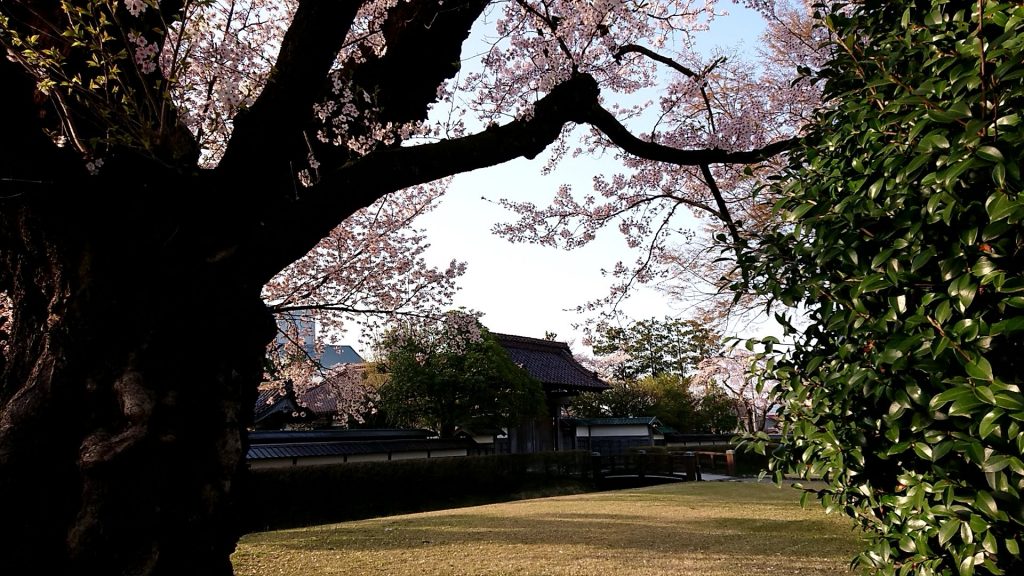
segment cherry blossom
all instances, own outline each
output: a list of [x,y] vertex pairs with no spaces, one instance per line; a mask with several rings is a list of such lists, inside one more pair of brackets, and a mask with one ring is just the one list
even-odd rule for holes
[[754,355],[744,350],[734,349],[727,354],[708,358],[701,362],[692,378],[691,389],[702,395],[718,388],[724,389],[735,404],[737,416],[746,432],[752,433],[765,430],[768,415],[774,406],[771,401],[771,391],[772,383],[760,383],[751,368],[755,360]]
[[[264,288],[264,298],[276,313],[309,312],[325,336],[357,335],[361,329],[373,331],[384,322],[397,316],[428,318],[441,315],[451,304],[451,299],[457,289],[457,280],[465,271],[466,263],[452,260],[444,270],[428,265],[423,257],[429,245],[422,230],[415,228],[415,218],[434,209],[446,186],[446,180],[399,191],[352,215],[336,228],[309,253],[274,277]],[[289,334],[290,340],[302,342],[304,334]]]
[[[616,228],[637,255],[635,261],[613,263],[606,273],[615,281],[607,297],[580,306],[579,311],[613,313],[635,285],[652,283],[694,306],[693,315],[709,320],[729,312],[732,291],[720,298],[719,291],[737,278],[732,263],[722,259],[722,245],[754,241],[770,216],[772,199],[757,194],[763,177],[772,173],[779,159],[744,166],[728,164],[674,165],[625,151],[603,131],[594,128],[574,150],[565,145],[552,154],[551,172],[565,156],[612,154],[625,170],[596,176],[589,191],[561,185],[547,207],[505,198],[499,202],[519,216],[519,220],[497,226],[495,232],[514,242],[529,242],[569,249],[585,246],[604,228]],[[817,86],[796,79],[798,67],[814,67],[821,57],[809,5],[766,2],[755,6],[766,15],[767,29],[757,63],[740,54],[718,52],[705,59],[689,50],[681,50],[671,59],[645,46],[631,45],[618,49],[616,61],[640,65],[658,63],[667,69],[660,76],[667,76],[663,91],[652,106],[619,107],[615,110],[638,125],[643,118],[650,118],[644,131],[649,142],[677,149],[708,148],[739,151],[768,147],[796,135],[819,98]]]
[[[507,231],[513,238],[572,247],[588,242],[604,227],[619,228],[640,256],[610,269],[624,292],[630,283],[663,281],[670,273],[663,260],[681,239],[704,238],[705,229],[686,231],[674,216],[695,210],[725,247],[751,240],[764,206],[754,192],[772,157],[785,151],[814,88],[790,84],[788,70],[804,43],[782,39],[772,46],[781,55],[756,69],[730,54],[703,57],[693,51],[691,33],[708,27],[720,15],[713,1],[663,0],[375,0],[343,2],[308,0],[50,1],[0,1],[0,95],[5,135],[16,144],[0,156],[0,289],[12,299],[1,386],[0,478],[21,495],[9,513],[25,522],[5,544],[32,554],[7,554],[15,572],[229,573],[236,526],[230,519],[233,488],[244,465],[244,425],[273,330],[265,300],[294,312],[324,304],[340,313],[403,311],[410,331],[420,315],[452,329],[439,343],[454,349],[474,336],[469,322],[422,312],[444,303],[461,268],[434,269],[419,262],[423,237],[410,222],[451,176],[554,150],[541,169],[553,170],[576,154],[604,154],[623,163],[584,189],[560,189],[549,209],[523,205],[521,228]],[[778,5],[760,4],[772,25],[788,33],[802,29]],[[376,232],[390,229],[394,243]]]

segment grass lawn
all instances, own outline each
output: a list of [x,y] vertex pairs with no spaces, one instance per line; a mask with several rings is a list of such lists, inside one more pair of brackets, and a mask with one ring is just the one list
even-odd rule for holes
[[748,482],[702,482],[672,484],[638,489],[537,499],[245,535],[232,558],[237,576],[271,575],[296,576],[342,575],[361,576],[522,575],[579,576],[763,576],[767,575],[818,576],[852,574],[848,562],[861,548],[860,537],[846,517],[827,516],[814,502],[801,509],[798,490]]

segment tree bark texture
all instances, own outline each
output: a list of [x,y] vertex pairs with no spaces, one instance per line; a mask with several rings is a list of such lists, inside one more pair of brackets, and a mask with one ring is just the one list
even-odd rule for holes
[[[266,343],[273,337],[274,324],[259,298],[259,285],[248,284],[208,261],[177,251],[167,216],[115,189],[114,182],[105,191],[36,191],[13,208],[9,203],[0,214],[6,289],[14,304],[0,396],[0,492],[6,496],[5,515],[15,528],[3,542],[5,569],[15,573],[82,574],[231,574],[228,557],[238,536],[232,521],[230,493],[244,462],[244,429],[250,418]],[[104,194],[114,201],[95,201]]]

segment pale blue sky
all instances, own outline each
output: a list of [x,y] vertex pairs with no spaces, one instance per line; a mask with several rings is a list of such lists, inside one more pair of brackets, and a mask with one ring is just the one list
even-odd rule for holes
[[[545,206],[560,185],[569,182],[578,193],[589,192],[593,174],[616,171],[614,159],[566,159],[557,171],[547,176],[540,175],[542,160],[518,160],[500,166],[457,176],[438,208],[418,221],[418,225],[426,228],[431,245],[427,259],[441,267],[453,258],[468,261],[468,271],[460,282],[462,288],[455,298],[455,305],[483,312],[482,322],[492,331],[542,338],[546,331],[556,332],[561,340],[575,342],[574,350],[582,351],[580,334],[571,326],[582,319],[572,309],[586,301],[606,295],[610,281],[599,274],[602,268],[612,268],[617,261],[633,262],[637,255],[629,252],[617,229],[604,230],[594,242],[584,248],[568,251],[526,244],[513,244],[490,233],[495,223],[514,219],[515,215],[480,198],[526,200]],[[754,47],[763,28],[762,17],[740,6],[723,1],[719,6],[731,14],[717,19],[709,32],[698,38],[698,47],[703,52],[716,46],[731,47],[741,44],[748,49]],[[680,315],[686,303],[671,302],[653,289],[641,289],[625,302],[623,309],[634,319]]]

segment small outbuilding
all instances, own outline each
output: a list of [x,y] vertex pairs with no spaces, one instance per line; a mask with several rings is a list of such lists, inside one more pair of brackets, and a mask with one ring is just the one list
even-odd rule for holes
[[588,418],[568,420],[567,424],[575,430],[574,441],[574,448],[609,455],[619,455],[635,448],[644,448],[664,444],[664,435],[661,422],[656,417],[633,417],[631,418]]

